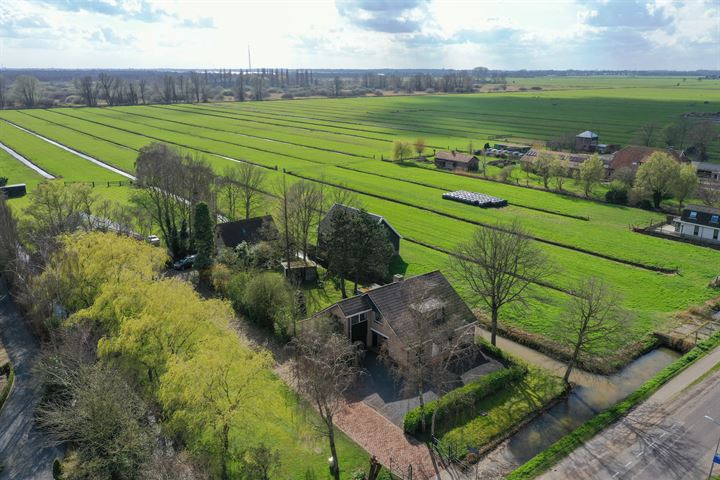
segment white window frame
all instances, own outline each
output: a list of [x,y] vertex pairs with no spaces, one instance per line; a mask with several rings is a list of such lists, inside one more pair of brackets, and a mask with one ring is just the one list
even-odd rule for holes
[[366,322],[367,322],[367,313],[371,311],[369,310],[365,310],[367,311],[360,312],[350,317],[349,316],[351,326]]

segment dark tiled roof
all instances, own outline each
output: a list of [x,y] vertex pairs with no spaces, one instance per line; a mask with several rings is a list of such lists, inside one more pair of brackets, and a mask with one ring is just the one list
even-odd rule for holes
[[615,153],[611,163],[611,168],[616,171],[617,170],[624,167],[636,168],[648,160],[651,155],[656,152],[662,152],[670,155],[679,162],[682,160],[681,153],[673,150],[665,150],[657,148],[641,146],[628,146]]
[[223,223],[216,225],[216,235],[219,236],[226,247],[233,248],[243,242],[250,244],[257,243],[264,240],[270,240],[276,237],[277,233],[277,229],[271,216],[263,216],[249,219]]
[[[688,205],[683,211],[681,217],[683,221],[694,224],[720,228],[720,209],[710,207],[694,205]],[[695,218],[690,218],[693,212],[695,213]],[[711,220],[717,220],[714,222]]]
[[[342,210],[351,211],[359,213],[360,211],[359,209],[341,204],[335,203],[329,210],[321,222],[321,230],[329,227],[332,216],[333,213],[338,210]],[[398,231],[383,217],[379,215],[368,212],[364,212],[370,217],[378,222],[383,224],[393,232],[397,235],[398,238],[402,238]]]
[[477,160],[477,157],[472,155],[454,151],[450,152],[446,151],[438,151],[435,155],[435,159],[450,161],[461,163],[468,163],[474,159]]
[[339,306],[345,316],[349,317],[365,311],[371,310],[372,306],[368,297],[363,294],[340,301],[337,305]]
[[429,273],[413,277],[377,288],[366,293],[379,312],[384,317],[398,337],[402,338],[416,324],[412,320],[411,305],[428,304],[428,308],[442,308],[446,319],[459,318],[464,322],[469,324],[475,321],[474,315],[440,271],[434,271]]

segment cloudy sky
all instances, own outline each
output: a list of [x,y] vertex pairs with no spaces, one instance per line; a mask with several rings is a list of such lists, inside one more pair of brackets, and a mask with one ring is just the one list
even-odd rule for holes
[[248,65],[247,50],[250,45],[253,66],[279,66],[291,68],[471,68],[479,65],[497,69],[681,69],[720,68],[720,0],[317,0],[311,1],[289,0],[197,0],[187,1],[125,0],[0,0],[0,66],[73,68],[94,67],[242,68]]

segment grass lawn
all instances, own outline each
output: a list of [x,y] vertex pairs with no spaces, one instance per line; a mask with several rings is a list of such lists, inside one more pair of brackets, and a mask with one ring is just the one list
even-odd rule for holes
[[[272,478],[291,479],[313,478],[320,479],[331,478],[327,464],[327,460],[330,455],[326,437],[320,436],[312,425],[320,425],[320,418],[313,410],[298,399],[297,395],[288,388],[279,378],[272,376],[263,390],[264,394],[258,401],[254,409],[249,410],[246,425],[249,441],[253,445],[262,441],[280,451],[282,464],[279,472]],[[369,464],[369,456],[364,450],[339,431],[336,436],[339,459],[341,463],[342,478],[350,479],[353,472],[359,469],[366,469]]]
[[[564,392],[564,386],[561,379],[535,367],[530,367],[528,374],[521,380],[513,384],[511,388],[507,388],[481,401],[473,410],[469,410],[454,422],[443,426],[436,435],[440,440],[441,446],[448,451],[463,457],[468,453],[468,449],[479,449],[509,430],[529,414],[543,407]],[[480,411],[487,414],[483,416],[479,416]]]

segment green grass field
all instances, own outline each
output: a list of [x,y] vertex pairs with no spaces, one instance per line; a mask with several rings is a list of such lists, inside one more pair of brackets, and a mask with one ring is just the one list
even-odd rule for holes
[[[386,216],[405,238],[395,270],[412,275],[439,268],[452,278],[447,252],[466,239],[478,225],[506,225],[517,219],[535,238],[557,271],[548,282],[559,289],[572,290],[582,278],[599,275],[615,287],[636,319],[623,342],[628,345],[665,326],[676,312],[718,294],[706,287],[709,280],[720,272],[720,252],[633,233],[629,227],[661,220],[661,215],[632,208],[615,206],[473,178],[380,161],[390,155],[393,140],[423,137],[431,148],[466,147],[471,140],[476,149],[498,138],[514,140],[548,140],[564,132],[597,131],[602,142],[628,144],[641,123],[669,124],[687,112],[720,111],[719,81],[669,78],[545,77],[537,79],[514,79],[521,85],[555,86],[559,90],[488,94],[336,99],[184,105],[62,109],[0,112],[1,117],[131,173],[138,148],[153,141],[168,142],[188,151],[201,153],[219,173],[236,159],[270,168],[268,186],[286,170],[291,182],[303,178],[357,191],[367,210]],[[54,174],[69,180],[115,180],[118,176],[4,123],[0,125],[0,140]],[[567,296],[556,289],[535,286],[531,303],[504,311],[504,320],[531,333],[551,336]],[[441,200],[442,192],[460,188],[507,198],[510,207],[486,210]],[[452,279],[469,304],[479,304],[463,284]],[[678,268],[678,274],[670,275],[653,272],[651,267]],[[717,160],[720,148],[717,142],[710,147],[710,155]]]

